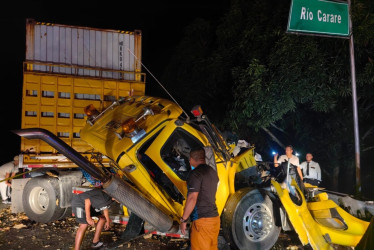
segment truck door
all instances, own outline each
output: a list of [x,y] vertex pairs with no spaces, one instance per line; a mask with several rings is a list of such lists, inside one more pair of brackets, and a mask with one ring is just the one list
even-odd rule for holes
[[186,181],[188,173],[191,169],[189,162],[189,153],[192,148],[200,147],[207,145],[207,141],[203,135],[191,126],[175,119],[175,122],[171,122],[167,125],[165,127],[145,152],[146,155],[152,159],[171,181],[185,198],[187,197],[187,188]]

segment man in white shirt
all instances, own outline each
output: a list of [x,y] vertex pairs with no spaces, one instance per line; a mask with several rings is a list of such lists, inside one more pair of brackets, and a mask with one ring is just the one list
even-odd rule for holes
[[2,202],[5,204],[10,204],[10,193],[9,195],[7,191],[11,186],[11,180],[5,180],[11,177],[12,177],[18,172],[18,168],[19,160],[18,156],[15,156],[13,161],[3,164],[5,165],[0,166],[0,193],[2,198]]
[[302,182],[303,180],[303,176],[300,167],[299,159],[297,156],[293,155],[293,147],[290,145],[285,147],[285,155],[281,155],[278,159],[278,154],[275,154],[274,157],[274,167],[278,167],[281,163],[290,161],[289,162],[293,165],[296,166],[297,172],[299,175]]
[[305,161],[301,163],[301,167],[303,174],[304,178],[304,182],[307,183],[317,186],[320,184],[321,180],[321,171],[320,167],[318,163],[314,161],[312,161],[313,157],[314,156],[310,153],[307,153],[306,156],[306,161]]

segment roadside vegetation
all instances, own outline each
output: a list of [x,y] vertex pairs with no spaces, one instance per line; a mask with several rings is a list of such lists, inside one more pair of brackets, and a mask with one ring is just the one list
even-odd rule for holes
[[[220,129],[235,132],[240,139],[244,139],[253,144],[265,160],[271,159],[271,151],[283,153],[283,145],[292,144],[303,161],[307,152],[312,152],[323,169],[323,186],[333,190],[355,194],[355,160],[349,54],[349,43],[347,39],[305,36],[286,33],[290,1],[282,0],[274,2],[269,0],[253,1],[234,0],[219,2],[229,6],[228,11],[218,20],[197,19],[186,28],[184,35],[171,57],[170,62],[163,75],[162,81],[179,102],[187,109],[198,103]],[[362,196],[373,199],[370,183],[374,182],[374,174],[370,157],[374,149],[374,2],[367,0],[356,0],[352,6],[356,69],[361,156],[361,166]]]

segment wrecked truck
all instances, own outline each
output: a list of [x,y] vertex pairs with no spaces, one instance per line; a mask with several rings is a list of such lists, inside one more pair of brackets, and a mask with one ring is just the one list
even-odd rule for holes
[[[131,211],[129,224],[133,228],[145,221],[160,232],[177,232],[187,195],[186,179],[191,168],[188,159],[190,149],[199,146],[206,150],[207,164],[216,170],[219,178],[219,183],[216,195],[216,203],[221,219],[222,234],[231,247],[239,249],[269,249],[275,244],[281,231],[295,230],[302,244],[310,246],[314,249],[332,249],[333,244],[348,246],[356,246],[370,224],[351,215],[329,199],[327,192],[317,192],[317,187],[306,185],[303,192],[293,178],[289,185],[282,185],[285,179],[289,179],[288,173],[282,178],[271,171],[271,165],[256,163],[254,147],[244,148],[234,157],[233,147],[227,144],[220,132],[202,111],[200,105],[193,108],[191,117],[177,104],[166,99],[144,96],[129,96],[117,100],[104,110],[99,111],[92,105],[86,106],[87,123],[80,132],[81,138],[111,161],[110,168],[94,164],[48,130],[37,128],[20,129],[13,132],[27,139],[39,139],[46,142],[96,179],[102,182],[104,190]],[[57,176],[42,176],[52,182]],[[131,219],[133,215],[138,219]]]

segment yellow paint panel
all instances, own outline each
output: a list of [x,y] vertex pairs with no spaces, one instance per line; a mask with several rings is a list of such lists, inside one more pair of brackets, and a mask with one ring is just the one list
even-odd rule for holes
[[[356,246],[368,227],[369,223],[358,219],[346,212],[331,200],[325,200],[317,202],[310,202],[306,205],[305,199],[293,178],[292,184],[302,197],[302,203],[300,206],[295,204],[291,199],[287,189],[283,189],[279,183],[273,180],[272,179],[272,184],[275,188],[282,203],[287,212],[289,218],[303,245],[310,244],[313,249],[332,249],[332,248],[323,236],[327,236],[331,239],[331,243],[346,246]],[[317,222],[314,218],[329,218],[331,208],[335,208],[336,210],[348,227],[345,231],[338,228],[328,227]]]
[[41,83],[40,78],[42,77],[38,74],[26,73],[24,75],[24,82],[31,83],[35,83],[39,84]]
[[[129,88],[131,82],[122,80],[113,80],[85,77],[79,77],[45,73],[24,71],[24,84],[23,89],[22,120],[21,127],[26,128],[37,127],[46,129],[55,134],[59,132],[69,132],[69,139],[62,138],[80,152],[92,150],[92,147],[79,138],[73,138],[75,132],[75,136],[79,136],[80,131],[86,125],[86,118],[82,109],[92,103],[98,110],[102,110],[111,104],[112,101],[89,100],[92,96],[85,99],[83,98],[77,99],[75,94],[87,95],[97,95],[103,100],[104,95],[117,99],[122,96],[128,96],[128,93],[120,93],[120,86]],[[21,150],[33,148],[35,152],[55,152],[55,150],[46,143],[35,140],[21,140]],[[51,112],[47,115],[53,114],[53,117],[42,117],[42,112]],[[50,95],[53,93],[53,97],[43,97],[43,91],[49,91],[44,93]],[[59,117],[59,113],[63,116],[67,116],[67,118]],[[141,82],[140,86],[145,84]]]
[[100,101],[86,100],[75,100],[77,99],[73,100],[73,103],[74,107],[78,107],[82,108],[82,109],[90,104],[92,104],[98,109],[100,109],[100,106],[101,102]]
[[311,211],[311,215],[312,214],[314,218],[331,218],[331,213],[329,209],[323,209],[321,210],[315,210]]
[[101,90],[100,88],[90,87],[75,87],[74,89],[74,93],[83,94],[99,94],[97,95],[101,94]]
[[118,84],[118,89],[121,90],[130,90],[131,84],[127,82],[123,82]]
[[59,85],[58,88],[58,92],[62,92],[71,93],[73,88],[74,87],[70,84],[71,85]]
[[221,215],[226,204],[227,199],[230,194],[229,184],[229,180],[227,168],[225,167],[224,163],[220,163],[218,164],[217,165],[217,172],[219,179],[219,183],[217,188],[216,197],[216,201],[217,209],[220,215]]
[[103,91],[104,95],[113,96],[117,96],[117,90],[115,89],[109,89],[105,88]]
[[73,78],[71,77],[58,77],[58,82],[59,86],[64,85],[66,85],[70,87],[71,86],[73,82]]
[[[113,89],[117,89],[117,82],[115,81],[104,81],[104,84],[105,88]],[[121,83],[120,85],[122,85]]]
[[47,84],[43,83],[41,86],[41,90],[44,91],[56,91],[57,89],[57,85],[55,84]]
[[57,77],[52,75],[43,75],[41,78],[41,83],[45,84],[54,85],[57,83]]
[[72,99],[63,99],[59,98],[57,101],[57,105],[60,106],[64,106],[71,107],[72,103]]
[[130,88],[134,90],[134,95],[139,95],[139,93],[144,93],[145,91],[145,84],[141,83],[132,83]]
[[[308,211],[305,199],[302,194],[302,204],[299,206],[294,203],[291,199],[289,193],[287,189],[283,189],[279,183],[273,180],[271,182],[275,188],[281,201],[294,228],[297,233],[302,244],[305,245],[309,243],[313,249],[333,249],[329,244],[324,238],[322,233],[316,222]],[[295,187],[298,191],[299,195],[303,193],[297,188],[299,187]]]
[[129,90],[123,91],[119,90],[118,94],[119,92],[119,97],[122,97],[129,96],[130,93]]
[[339,206],[333,201],[331,200],[324,200],[326,201],[314,202],[309,202],[308,205],[308,209],[311,210],[315,210],[326,209],[335,208]]
[[26,82],[25,85],[26,90],[38,90],[40,89],[40,85],[39,83],[31,82]]
[[84,119],[73,119],[73,126],[76,127],[74,128],[79,127],[77,131],[80,131],[82,127],[86,124],[86,120]]

